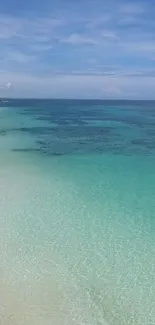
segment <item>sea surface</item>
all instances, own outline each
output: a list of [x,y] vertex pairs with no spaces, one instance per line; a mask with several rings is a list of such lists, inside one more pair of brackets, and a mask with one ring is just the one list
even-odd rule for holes
[[10,100],[0,104],[0,325],[155,325],[155,101],[103,101],[61,100]]

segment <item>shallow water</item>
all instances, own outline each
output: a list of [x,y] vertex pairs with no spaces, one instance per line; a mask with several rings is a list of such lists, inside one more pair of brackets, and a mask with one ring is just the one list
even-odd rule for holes
[[155,214],[155,172],[154,168],[155,158],[155,102],[112,102],[90,101],[19,101],[12,100],[0,110],[0,219],[0,249],[1,253],[0,272],[1,301],[0,306],[0,324],[5,325],[51,324],[60,325],[102,325],[149,325],[155,323]]

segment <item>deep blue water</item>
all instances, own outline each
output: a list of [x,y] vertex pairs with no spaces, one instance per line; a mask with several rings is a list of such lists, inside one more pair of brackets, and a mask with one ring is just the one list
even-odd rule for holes
[[[36,123],[32,126],[26,125],[19,125],[15,128],[8,130],[1,129],[1,135],[7,132],[15,132],[19,131],[36,136],[36,146],[33,150],[41,150],[42,152],[53,155],[103,153],[130,155],[136,154],[143,155],[150,155],[155,153],[155,101],[111,101],[55,100],[10,100],[9,102],[1,105],[9,107],[20,115],[29,116],[35,119]],[[31,148],[17,148],[20,150],[32,150]],[[40,126],[39,121],[46,122]]]

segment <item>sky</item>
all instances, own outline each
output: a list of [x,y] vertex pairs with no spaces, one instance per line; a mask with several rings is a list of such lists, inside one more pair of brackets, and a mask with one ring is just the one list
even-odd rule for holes
[[66,98],[133,99],[155,99],[155,0],[84,0],[30,0],[25,1],[17,0],[1,0],[0,5],[0,97]]

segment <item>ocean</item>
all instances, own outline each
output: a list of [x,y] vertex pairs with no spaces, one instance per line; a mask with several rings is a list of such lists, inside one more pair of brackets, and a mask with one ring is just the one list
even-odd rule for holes
[[1,292],[0,305],[0,325],[155,325],[155,101],[43,100],[11,100],[0,104],[0,288]]

